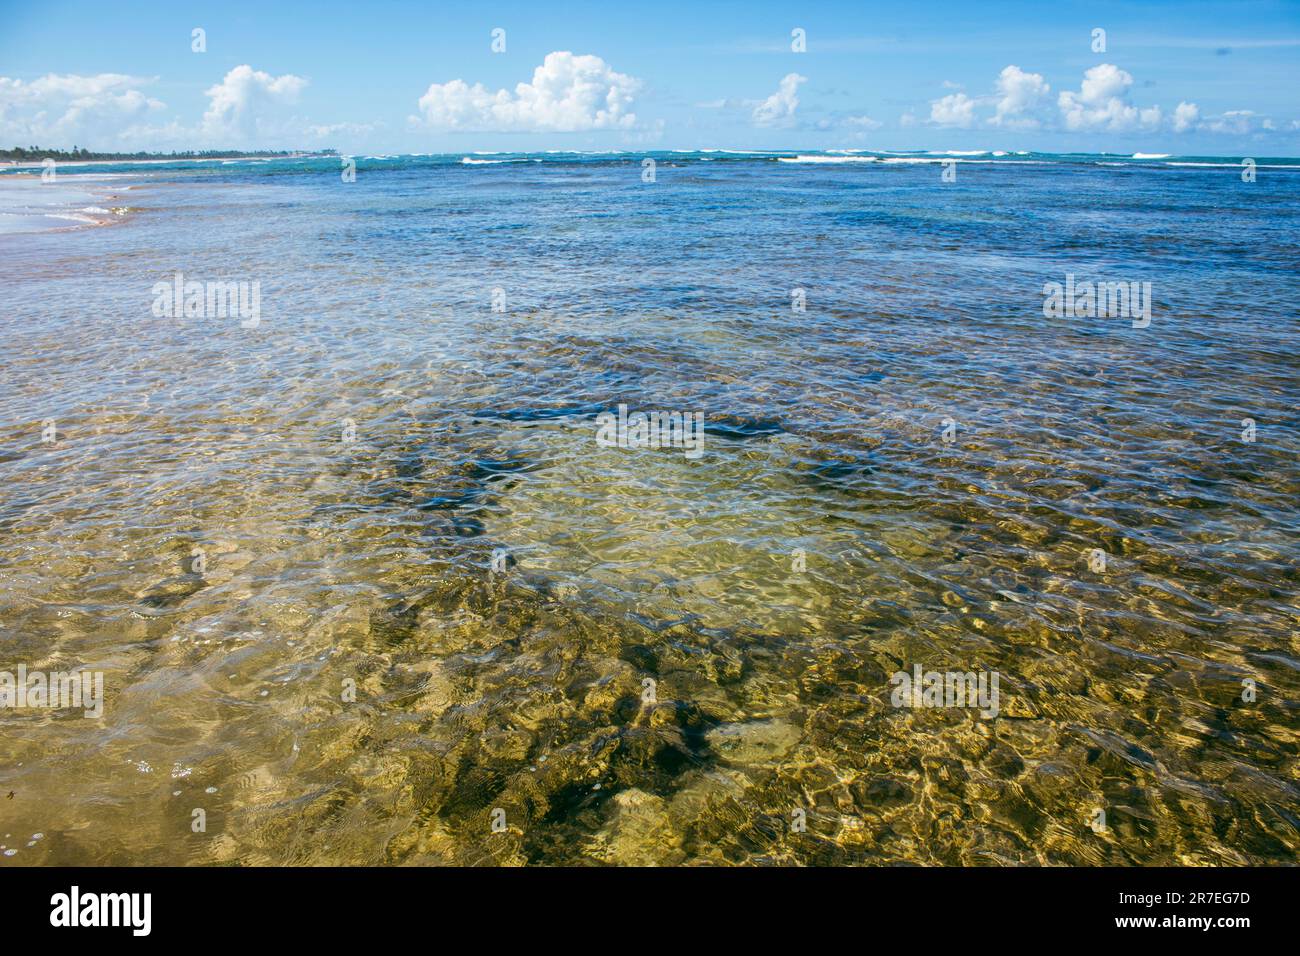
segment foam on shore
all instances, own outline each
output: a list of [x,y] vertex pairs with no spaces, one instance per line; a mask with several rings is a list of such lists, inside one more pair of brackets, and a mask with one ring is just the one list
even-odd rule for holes
[[107,225],[124,212],[126,207],[113,201],[119,197],[122,187],[106,188],[105,184],[92,185],[86,182],[88,176],[79,176],[74,180],[56,179],[52,182],[44,182],[38,175],[16,174],[0,177],[0,234],[30,233],[89,226]]

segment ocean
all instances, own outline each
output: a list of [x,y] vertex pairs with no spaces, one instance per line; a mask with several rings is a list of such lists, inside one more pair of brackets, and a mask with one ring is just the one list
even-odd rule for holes
[[[1022,153],[712,152],[473,154],[80,165],[0,175],[1,324],[0,511],[0,864],[1294,864],[1300,843],[1300,435],[1300,159]],[[54,686],[93,693],[89,675],[102,675],[101,713],[55,699]]]

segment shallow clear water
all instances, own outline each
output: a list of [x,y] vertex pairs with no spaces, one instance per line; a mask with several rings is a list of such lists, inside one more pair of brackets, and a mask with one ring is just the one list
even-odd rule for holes
[[[480,166],[452,157],[359,160],[357,182],[341,183],[336,160],[100,168],[133,211],[102,227],[2,237],[6,315],[0,326],[0,669],[104,671],[104,718],[54,710],[0,710],[0,840],[3,863],[755,863],[1114,864],[1294,862],[1300,841],[1298,408],[1300,175],[1280,159],[1244,184],[1237,168],[1047,156],[960,165],[954,184],[932,162],[785,163],[772,156],[658,155],[655,183],[642,182],[641,156],[531,157]],[[1001,675],[1001,713],[892,707],[890,674],[915,666]],[[156,318],[152,286],[179,271],[192,280],[260,281],[261,320]],[[704,453],[599,446],[596,415],[617,407],[703,413]],[[1043,283],[1081,278],[1152,282],[1153,319],[1043,317]]]

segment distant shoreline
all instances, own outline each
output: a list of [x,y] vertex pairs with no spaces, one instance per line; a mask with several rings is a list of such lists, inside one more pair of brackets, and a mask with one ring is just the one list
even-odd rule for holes
[[89,153],[84,157],[55,150],[43,156],[16,156],[14,150],[0,150],[0,168],[40,168],[48,158],[57,164],[70,166],[109,164],[164,164],[188,162],[209,162],[235,160],[328,158],[338,155],[334,150],[314,151],[262,152],[221,152],[205,154],[185,153],[174,154],[156,153],[115,154],[111,153]]
[[[1260,155],[1250,159],[1231,156],[1159,153],[1053,153],[1023,150],[890,150],[865,148],[740,150],[717,148],[694,149],[600,150],[552,150],[528,152],[470,150],[449,152],[385,154],[341,153],[336,150],[197,154],[189,153],[116,154],[87,153],[86,158],[52,155],[56,168],[71,169],[110,165],[142,167],[149,166],[348,159],[369,161],[449,159],[468,166],[494,166],[523,162],[653,159],[661,162],[770,160],[791,165],[865,165],[962,164],[1010,166],[1076,163],[1091,166],[1120,166],[1198,168],[1241,168],[1249,163],[1260,169],[1300,170],[1300,157]],[[11,150],[0,151],[0,174],[22,174],[43,169],[46,157],[14,158]]]

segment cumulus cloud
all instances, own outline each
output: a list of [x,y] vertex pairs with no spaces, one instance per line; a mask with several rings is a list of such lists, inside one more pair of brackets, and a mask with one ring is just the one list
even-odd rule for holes
[[759,126],[772,126],[786,124],[792,120],[799,103],[797,93],[799,85],[807,81],[807,77],[791,72],[780,81],[777,91],[755,106],[752,114],[755,124]]
[[534,71],[531,82],[517,84],[513,92],[503,89],[493,92],[477,83],[472,86],[459,79],[431,85],[418,102],[421,121],[432,129],[473,131],[541,131],[564,132],[634,128],[636,116],[630,110],[641,81],[613,70],[602,58],[592,55],[576,55],[565,50],[549,53]]
[[0,139],[12,143],[63,147],[121,141],[122,137],[165,105],[142,91],[154,79],[111,73],[94,75],[49,74],[27,83],[18,79],[0,76]]
[[231,69],[221,81],[204,92],[209,99],[209,106],[202,119],[201,129],[206,139],[236,142],[248,141],[272,132],[272,115],[280,108],[294,103],[307,84],[306,80],[291,74],[276,77],[245,64]]
[[[1013,64],[1003,67],[990,94],[970,96],[960,91],[932,101],[928,124],[946,127],[969,128],[980,126],[1009,130],[1052,128],[1074,131],[1101,131],[1120,132],[1171,129],[1179,134],[1188,131],[1237,132],[1267,132],[1279,128],[1273,120],[1254,116],[1248,111],[1233,111],[1203,121],[1198,105],[1183,101],[1168,116],[1159,105],[1138,106],[1129,101],[1129,93],[1135,82],[1131,75],[1113,64],[1101,64],[1085,71],[1078,91],[1062,91],[1055,102],[1059,112],[1052,112],[1051,89],[1042,74],[1029,72]],[[899,126],[916,126],[920,121],[910,112],[900,117]]]
[[[928,125],[963,128],[984,127],[1007,130],[1052,129],[1079,132],[1149,132],[1166,129],[1175,133],[1202,132],[1258,136],[1280,131],[1286,124],[1248,110],[1232,110],[1216,116],[1205,117],[1196,103],[1181,101],[1168,113],[1159,105],[1142,106],[1131,103],[1130,94],[1135,78],[1114,64],[1104,63],[1085,70],[1078,90],[1062,90],[1056,100],[1057,112],[1052,112],[1051,89],[1042,74],[1029,72],[1014,64],[1003,67],[990,94],[971,96],[959,91],[931,101]],[[913,127],[923,122],[909,111],[899,118],[899,127]]]
[[[1200,129],[1213,133],[1232,134],[1246,134],[1256,131],[1257,125],[1265,125],[1253,110],[1229,110],[1218,116],[1209,117],[1201,124]],[[1264,128],[1273,129],[1272,123]]]
[[1012,128],[1033,128],[1039,126],[1039,120],[1032,115],[1051,90],[1041,74],[1025,72],[1015,65],[1009,65],[1001,71],[996,85],[998,96],[995,115],[990,120],[991,125]]
[[1128,91],[1134,81],[1132,75],[1112,64],[1101,64],[1086,70],[1079,92],[1063,91],[1058,98],[1058,105],[1067,130],[1106,130],[1116,132],[1157,124],[1161,116],[1158,107],[1140,111],[1128,101]]
[[20,80],[3,79],[0,86],[12,92],[13,97],[6,97],[6,101],[24,98],[37,102],[66,101],[84,99],[95,99],[134,92],[135,88],[153,83],[153,79],[135,77],[123,74],[102,73],[93,76],[48,74],[26,85]]
[[144,92],[156,79],[109,73],[82,76],[50,74],[29,82],[0,76],[0,144],[62,148],[78,145],[99,150],[140,150],[267,147],[280,148],[330,143],[337,136],[361,138],[383,125],[340,122],[316,125],[289,112],[307,85],[306,79],[290,74],[274,76],[245,64],[236,67],[205,91],[209,104],[202,116],[178,117],[167,112],[165,104]]
[[930,121],[939,125],[967,128],[973,125],[975,119],[974,110],[976,102],[964,93],[954,93],[931,102]]

